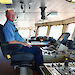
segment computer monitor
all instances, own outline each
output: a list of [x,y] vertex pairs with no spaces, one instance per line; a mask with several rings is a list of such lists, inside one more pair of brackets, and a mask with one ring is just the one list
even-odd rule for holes
[[70,33],[62,33],[62,34],[58,39],[57,41],[65,45],[69,36],[70,36]]

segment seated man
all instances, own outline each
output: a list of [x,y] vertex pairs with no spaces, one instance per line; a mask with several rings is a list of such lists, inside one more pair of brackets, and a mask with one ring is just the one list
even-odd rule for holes
[[42,52],[39,47],[35,46],[31,46],[30,44],[26,43],[22,37],[18,32],[17,28],[15,26],[13,21],[15,20],[15,15],[14,10],[11,9],[6,11],[6,16],[7,20],[5,24],[4,25],[3,30],[5,37],[7,43],[10,44],[21,44],[24,46],[22,48],[14,52],[23,52],[27,53],[25,52],[32,53],[35,57],[35,59],[36,65],[40,66],[39,65],[43,64],[43,57]]

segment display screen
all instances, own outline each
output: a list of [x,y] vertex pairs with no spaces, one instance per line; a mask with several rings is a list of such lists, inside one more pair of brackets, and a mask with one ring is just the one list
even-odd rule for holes
[[57,40],[62,41],[64,39],[67,34],[65,34],[61,35],[61,37]]
[[69,33],[62,33],[62,35],[58,38],[57,42],[58,41],[62,43],[65,44],[67,40],[70,35]]

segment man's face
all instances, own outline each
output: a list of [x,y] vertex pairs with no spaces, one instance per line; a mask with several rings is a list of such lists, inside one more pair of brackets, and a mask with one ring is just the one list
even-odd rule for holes
[[13,21],[15,20],[15,14],[13,10],[9,10],[7,15],[6,16],[8,20]]

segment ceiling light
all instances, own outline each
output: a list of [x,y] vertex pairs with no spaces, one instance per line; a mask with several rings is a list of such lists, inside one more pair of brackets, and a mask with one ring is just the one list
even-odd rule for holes
[[0,3],[3,4],[12,4],[13,3],[12,0],[0,0]]

